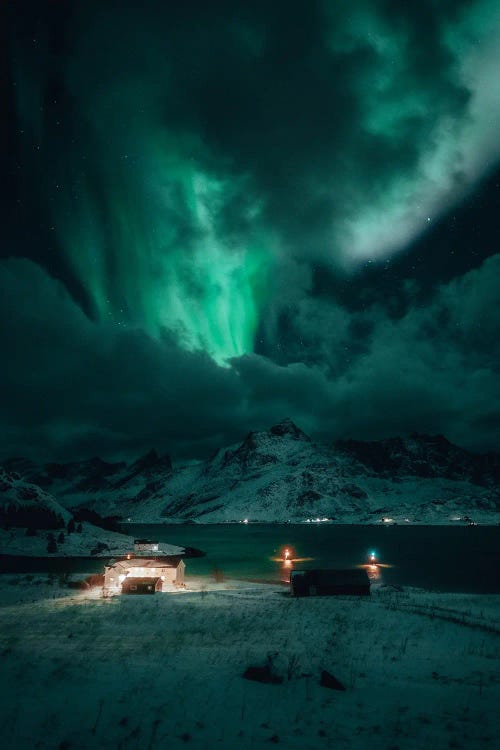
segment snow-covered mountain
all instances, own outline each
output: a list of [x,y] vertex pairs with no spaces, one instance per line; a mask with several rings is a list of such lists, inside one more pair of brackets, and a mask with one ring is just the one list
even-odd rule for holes
[[500,458],[497,454],[474,455],[448,442],[445,438],[420,435],[374,442],[340,441],[332,446],[316,444],[288,418],[266,431],[249,433],[242,443],[221,449],[205,462],[174,469],[168,456],[161,457],[152,451],[133,463],[108,463],[97,458],[82,462],[38,466],[23,459],[13,459],[6,464],[50,492],[66,507],[82,506],[93,509],[104,515],[118,515],[136,522],[184,522],[303,521],[327,518],[337,522],[372,523],[388,517],[396,522],[446,523],[458,518],[486,523],[498,523],[500,500],[499,484]]
[[10,472],[0,468],[0,519],[3,525],[26,526],[49,529],[54,529],[63,527],[71,520],[72,514],[39,486],[23,479],[18,472]]

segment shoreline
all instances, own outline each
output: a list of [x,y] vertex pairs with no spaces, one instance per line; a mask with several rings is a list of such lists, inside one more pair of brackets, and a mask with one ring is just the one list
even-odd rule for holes
[[319,521],[250,521],[246,522],[240,521],[220,521],[214,522],[172,521],[167,522],[151,521],[119,521],[119,526],[124,528],[138,526],[177,527],[187,527],[198,528],[222,526],[220,527],[249,526],[295,526],[316,527],[342,526],[366,528],[366,527],[387,528],[396,527],[400,528],[429,527],[463,528],[482,527],[496,528],[500,526],[500,519],[496,522],[473,521],[473,523],[465,522],[431,522],[427,521],[417,522],[365,522]]

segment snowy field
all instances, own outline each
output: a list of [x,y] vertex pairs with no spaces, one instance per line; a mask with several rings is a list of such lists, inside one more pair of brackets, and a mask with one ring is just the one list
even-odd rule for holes
[[[500,596],[432,593],[373,586],[372,597],[290,599],[285,587],[229,581],[218,585],[206,579],[187,579],[187,590],[150,596],[101,598],[100,590],[74,592],[43,576],[1,576],[0,581],[1,725],[4,750],[32,749],[73,750],[100,748],[153,750],[163,748],[244,748],[278,746],[290,748],[358,748],[362,750],[499,748],[500,677],[498,673]],[[264,665],[268,652],[279,652],[275,669],[284,676],[283,684],[263,684],[241,678],[248,665]],[[320,670],[327,669],[345,685],[344,693],[320,686]]]

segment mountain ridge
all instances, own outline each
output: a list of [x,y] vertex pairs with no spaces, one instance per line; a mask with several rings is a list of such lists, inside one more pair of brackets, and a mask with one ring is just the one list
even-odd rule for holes
[[110,463],[96,457],[87,461],[38,466],[26,459],[12,459],[4,464],[8,470],[23,468],[28,480],[50,491],[64,507],[87,507],[104,514],[113,514],[139,522],[232,522],[245,520],[268,521],[303,521],[320,517],[339,522],[373,523],[385,516],[412,522],[444,522],[471,515],[481,522],[497,522],[500,505],[499,490],[500,456],[496,454],[474,454],[450,443],[445,437],[413,434],[405,438],[398,437],[377,441],[339,440],[330,446],[316,443],[290,419],[285,419],[266,430],[249,432],[241,442],[220,448],[208,459],[195,464],[174,468],[170,459],[151,450],[135,461]]

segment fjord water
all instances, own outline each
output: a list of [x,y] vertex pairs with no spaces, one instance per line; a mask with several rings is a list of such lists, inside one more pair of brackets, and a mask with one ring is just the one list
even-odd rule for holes
[[186,575],[211,575],[216,568],[222,571],[226,577],[235,577],[274,580],[282,578],[283,569],[271,558],[279,556],[284,547],[292,548],[295,558],[313,558],[309,561],[294,563],[295,568],[312,567],[350,567],[365,563],[368,552],[374,549],[380,562],[390,567],[381,567],[378,582],[419,587],[439,591],[486,593],[500,592],[500,527],[462,526],[367,526],[314,524],[148,525],[124,524],[123,531],[136,537],[147,538],[200,549],[206,552],[206,557],[188,559]]

